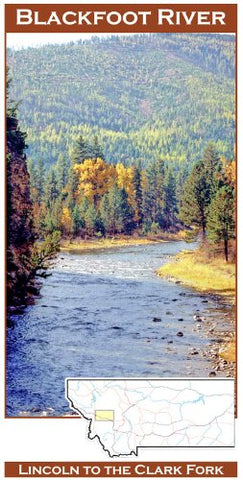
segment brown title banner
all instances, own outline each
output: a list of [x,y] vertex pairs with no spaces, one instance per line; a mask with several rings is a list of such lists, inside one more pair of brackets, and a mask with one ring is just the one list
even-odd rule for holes
[[5,32],[10,33],[33,33],[37,32],[54,33],[62,32],[79,33],[111,33],[180,32],[204,32],[235,33],[237,28],[237,4],[125,4],[13,4],[5,6]]
[[195,477],[206,478],[212,478],[237,477],[237,462],[96,462],[45,462],[5,462],[5,477],[14,477],[18,478],[23,477],[42,477],[62,477],[71,478],[75,477],[79,478],[92,477],[116,478],[135,477],[166,478],[170,477],[175,478],[184,477],[197,478]]

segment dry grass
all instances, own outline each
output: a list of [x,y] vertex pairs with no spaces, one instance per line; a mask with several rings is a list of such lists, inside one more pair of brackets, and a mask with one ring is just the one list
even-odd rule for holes
[[61,242],[61,250],[65,251],[78,250],[85,250],[102,249],[128,246],[133,245],[144,245],[171,241],[175,241],[187,239],[188,231],[186,230],[181,230],[174,233],[166,233],[152,234],[144,236],[139,236],[139,234],[131,236],[117,235],[112,237],[102,238],[91,238],[85,240],[81,238],[67,239],[63,239]]
[[159,269],[157,273],[161,276],[180,281],[184,284],[194,288],[203,292],[207,292],[218,293],[227,296],[233,296],[235,293],[235,264],[227,262],[222,258],[208,259],[201,251],[198,250],[194,251],[184,251],[177,255],[172,263],[167,264]]
[[219,354],[219,356],[228,362],[236,362],[236,345],[235,341],[232,341],[227,343],[220,349]]
[[161,239],[150,238],[146,238],[122,237],[115,237],[113,238],[90,239],[88,240],[63,240],[61,244],[61,250],[63,251],[78,250],[82,251],[83,250],[91,250],[111,248],[128,246],[133,245],[137,245],[150,244],[164,241]]

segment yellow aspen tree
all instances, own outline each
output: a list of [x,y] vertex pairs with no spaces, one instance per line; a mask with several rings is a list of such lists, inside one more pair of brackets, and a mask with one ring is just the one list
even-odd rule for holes
[[69,209],[69,208],[64,206],[62,209],[61,223],[62,231],[66,234],[70,234],[72,230],[73,224],[73,223],[70,210]]
[[133,183],[134,169],[133,167],[128,167],[126,168],[122,163],[118,163],[116,166],[117,178],[117,185],[120,189],[124,188],[128,196],[128,201],[135,211],[136,207],[135,195],[135,191]]
[[85,195],[90,202],[97,205],[103,195],[108,192],[112,185],[116,182],[117,176],[116,170],[114,166],[106,163],[103,159],[99,158],[95,159],[87,159],[81,165],[75,164],[73,168],[78,175],[78,181],[77,196],[81,201]]

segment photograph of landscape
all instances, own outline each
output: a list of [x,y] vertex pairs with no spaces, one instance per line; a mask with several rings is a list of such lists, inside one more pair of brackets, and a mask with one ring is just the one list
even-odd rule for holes
[[6,415],[10,417],[55,417],[74,415],[65,397],[65,377],[98,378],[202,378],[235,377],[236,361],[235,293],[236,215],[235,36],[218,34],[152,33],[150,34],[81,36],[77,41],[52,42],[35,45],[13,47],[7,34],[7,128],[6,151],[7,254]]

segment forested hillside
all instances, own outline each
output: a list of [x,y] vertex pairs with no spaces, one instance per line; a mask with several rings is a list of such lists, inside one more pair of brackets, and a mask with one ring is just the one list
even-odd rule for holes
[[140,159],[142,166],[161,157],[172,166],[182,163],[192,164],[199,160],[208,143],[214,140],[219,154],[229,158],[233,158],[234,133],[234,36],[212,35],[163,34],[159,35],[141,35],[104,38],[99,37],[83,42],[23,49],[19,51],[8,51],[8,60],[12,73],[11,95],[15,98],[22,99],[19,109],[19,118],[28,135],[28,155],[36,162],[40,157],[46,165],[55,163],[60,153],[70,159],[75,144],[81,133],[88,142],[97,134],[107,162],[115,164],[121,162],[127,166]]

